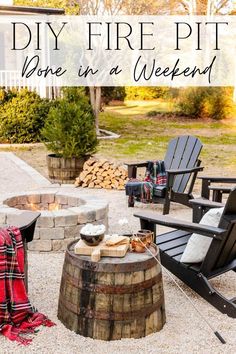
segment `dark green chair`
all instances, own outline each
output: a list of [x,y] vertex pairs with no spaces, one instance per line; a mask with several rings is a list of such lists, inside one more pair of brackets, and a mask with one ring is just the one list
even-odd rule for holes
[[[153,190],[153,196],[152,203],[159,203],[163,204],[163,214],[168,214],[170,209],[170,202],[176,202],[191,207],[190,201],[193,197],[192,193],[194,185],[198,172],[203,170],[203,167],[200,167],[201,161],[198,159],[202,148],[202,144],[199,139],[193,136],[180,136],[173,139],[169,142],[166,154],[164,159],[165,167],[167,174],[167,181],[166,185],[162,185],[160,186],[156,185]],[[128,164],[128,176],[131,180],[137,178],[137,169],[140,168],[147,167],[148,162],[136,163]],[[130,196],[129,195],[128,206],[133,208],[135,200],[140,201],[140,195]],[[128,188],[126,186],[126,195],[127,191]],[[134,182],[128,182],[127,184]]]

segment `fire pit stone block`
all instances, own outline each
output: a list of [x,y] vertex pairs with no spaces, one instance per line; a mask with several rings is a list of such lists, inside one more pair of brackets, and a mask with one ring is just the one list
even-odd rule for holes
[[69,226],[77,225],[78,219],[78,218],[77,214],[72,211],[70,211],[66,209],[61,209],[63,210],[60,210],[53,212],[55,219],[55,226],[62,226],[71,225]]
[[28,243],[28,250],[33,251],[39,251],[39,250],[43,252],[47,252],[52,251],[52,244],[50,240],[43,240],[39,239],[41,240],[33,240],[33,241]]
[[45,228],[54,227],[54,216],[53,212],[49,211],[44,211],[44,209],[41,213],[40,219],[39,217],[37,224],[37,227],[41,227]]

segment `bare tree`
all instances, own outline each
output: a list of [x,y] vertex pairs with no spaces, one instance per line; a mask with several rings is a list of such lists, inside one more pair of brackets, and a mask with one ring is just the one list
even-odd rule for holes
[[123,0],[122,2],[121,9],[124,14],[129,15],[154,15],[159,14],[160,9],[161,7],[160,3],[163,1],[140,0],[135,0],[137,1],[131,0]]
[[[80,0],[78,1],[80,8],[80,14],[83,15],[106,15],[104,14],[111,15],[116,15],[120,10],[122,0]],[[100,135],[99,124],[99,115],[101,108],[101,87],[93,86],[89,87],[90,96],[90,100],[93,110],[95,118],[95,123],[97,135]]]
[[[112,15],[112,16],[120,14],[132,15],[147,14],[156,14],[158,10],[157,1],[155,3],[151,0],[135,0],[137,1],[129,0],[78,0],[81,15]],[[98,135],[100,134],[99,127],[99,116],[101,105],[101,87],[90,86],[89,88],[91,105],[92,105],[95,117],[96,131]]]

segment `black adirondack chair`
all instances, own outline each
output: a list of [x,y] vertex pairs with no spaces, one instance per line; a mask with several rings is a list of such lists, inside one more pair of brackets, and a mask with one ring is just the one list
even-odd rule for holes
[[192,205],[193,212],[192,217],[192,221],[195,223],[199,223],[205,213],[209,210],[213,208],[219,208],[224,207],[224,204],[222,203],[212,201],[207,199],[201,198],[198,198],[190,200],[190,202]]
[[[164,160],[167,176],[167,182],[165,186],[155,186],[153,190],[153,196],[152,203],[159,203],[163,204],[163,214],[168,214],[170,209],[170,202],[176,202],[191,207],[189,200],[193,199],[192,191],[198,172],[203,170],[203,167],[200,167],[201,162],[198,158],[202,148],[202,144],[199,139],[193,136],[181,136],[170,140]],[[143,162],[139,163],[128,164],[128,178],[136,178],[137,174],[137,168],[147,166],[148,162]],[[140,200],[139,196],[129,196],[128,204],[129,208],[134,206],[134,200]]]
[[27,247],[27,243],[32,241],[34,233],[37,220],[40,215],[41,214],[37,212],[33,212],[27,211],[15,216],[14,225],[15,226],[19,228],[21,232],[24,246],[24,250],[25,272],[25,282],[26,290],[28,290],[28,268]]
[[[224,206],[222,203],[222,199],[223,195],[226,195],[230,193],[232,189],[236,184],[236,178],[232,177],[210,176],[201,176],[197,178],[202,180],[201,196],[202,197],[190,200],[190,204],[192,205],[193,211],[193,222],[199,222],[204,214],[211,208],[218,208]],[[225,184],[230,184],[226,188]],[[211,194],[212,192],[212,198],[210,194]]]
[[[223,194],[229,194],[232,187],[232,186],[236,185],[236,178],[232,177],[211,176],[203,176],[199,177],[202,180],[201,197],[209,200],[210,196],[210,191],[212,191],[212,200],[216,202],[222,202],[222,198]],[[232,185],[227,187],[225,186],[221,186],[226,184],[230,184]]]
[[[141,222],[141,227],[155,232],[156,224],[163,225],[177,230],[160,235],[156,237],[156,242],[159,247],[160,251],[162,265],[165,267],[216,308],[223,313],[231,317],[236,318],[236,297],[232,299],[227,299],[215,289],[210,284],[209,280],[221,274],[223,274],[231,270],[236,272],[236,188],[233,188],[228,198],[218,228],[179,220],[166,216],[158,215],[153,212],[147,212],[137,213],[133,216],[139,217]],[[181,263],[180,260],[189,239],[193,232],[195,232],[212,238],[212,242],[203,263],[193,264]]]

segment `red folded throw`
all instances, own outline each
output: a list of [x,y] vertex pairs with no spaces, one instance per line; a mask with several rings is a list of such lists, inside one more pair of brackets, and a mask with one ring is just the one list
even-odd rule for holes
[[27,336],[30,333],[36,333],[35,328],[41,325],[50,327],[54,325],[46,316],[36,311],[31,305],[29,301],[25,287],[24,278],[24,250],[21,233],[19,229],[15,227],[11,227],[6,229],[0,229],[0,333],[1,333],[12,341],[17,341],[22,344],[27,345],[33,340]]

